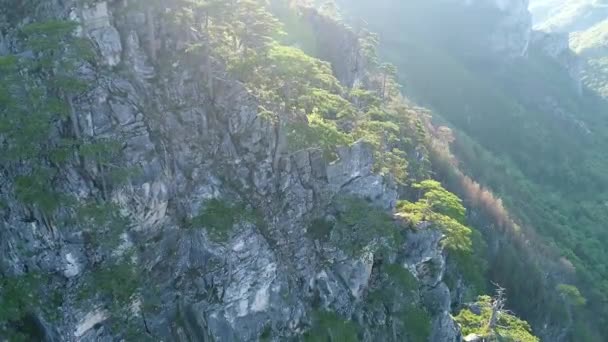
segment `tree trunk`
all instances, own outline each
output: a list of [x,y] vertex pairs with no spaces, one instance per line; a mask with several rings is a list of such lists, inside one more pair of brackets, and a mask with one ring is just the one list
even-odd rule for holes
[[72,126],[73,132],[77,139],[79,140],[81,139],[81,135],[79,123],[78,118],[76,114],[74,109],[72,97],[68,95],[64,95],[68,104],[69,110],[70,119],[72,123]]
[[280,120],[276,124],[275,132],[277,141],[276,141],[273,159],[273,170],[278,173],[278,168],[281,155],[282,151],[286,148],[286,143],[285,139],[284,128]]
[[106,181],[105,176],[104,168],[101,163],[98,163],[98,167],[100,175],[102,186],[102,195],[103,199],[107,201],[108,199],[108,193]]
[[504,292],[505,292],[504,288],[498,287],[496,295],[492,302],[492,307],[491,305],[492,313],[488,323],[488,331],[494,332],[496,327],[500,312],[504,307],[505,299]]
[[383,80],[381,92],[381,96],[383,100],[385,99],[386,85],[387,78],[386,74],[384,75],[383,76]]

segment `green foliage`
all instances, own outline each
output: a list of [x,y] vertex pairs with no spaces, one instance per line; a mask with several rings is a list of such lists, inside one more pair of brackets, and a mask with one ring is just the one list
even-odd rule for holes
[[391,280],[395,283],[399,291],[406,292],[417,291],[419,287],[419,284],[416,278],[406,269],[402,265],[396,264],[386,264],[388,265],[383,265],[383,269]]
[[378,65],[378,47],[380,40],[378,34],[370,31],[363,27],[361,34],[359,36],[359,43],[361,47],[361,51],[363,55],[368,60],[371,65]]
[[262,333],[260,336],[260,342],[271,342],[272,340],[272,330],[271,326],[266,326],[262,332]]
[[387,277],[381,277],[380,286],[372,290],[368,295],[366,299],[371,306],[384,308],[387,314],[393,321],[388,332],[388,336],[394,336],[399,340],[403,339],[409,341],[427,341],[431,331],[431,318],[428,312],[422,307],[419,296],[419,292],[420,285],[415,277],[406,269],[402,265],[396,264],[382,264],[381,270]]
[[488,269],[487,252],[487,246],[481,233],[476,230],[472,230],[471,238],[472,244],[472,251],[460,250],[462,251],[452,251],[448,257],[448,261],[454,261],[457,267],[458,274],[454,275],[449,272],[444,276],[444,281],[451,288],[456,285],[454,276],[461,276],[464,281],[468,286],[464,295],[464,300],[473,300],[480,294],[485,293],[488,285],[487,274]]
[[608,20],[599,21],[594,25],[581,31],[575,32],[571,35],[570,40],[571,48],[584,59],[582,78],[583,83],[590,89],[595,91],[605,99],[608,99]]
[[323,119],[320,115],[313,113],[308,116],[308,123],[294,123],[287,126],[288,133],[287,134],[290,151],[297,151],[309,148],[318,148],[324,151],[325,156],[330,160],[337,159],[337,147],[342,146],[347,146],[353,142],[352,138],[348,135],[339,131],[335,123]]
[[427,221],[431,222],[440,228],[446,236],[444,244],[450,251],[470,253],[472,250],[471,229],[464,224],[465,220],[465,210],[460,199],[458,197],[444,189],[441,184],[435,181],[424,181],[413,186],[423,191],[422,198],[414,203],[406,201],[400,201],[398,204],[398,214],[403,217],[409,220],[415,225],[423,221]]
[[[110,141],[86,141],[80,136],[79,127],[71,99],[87,90],[89,86],[80,79],[79,67],[91,61],[94,56],[89,42],[73,35],[78,23],[68,21],[53,20],[35,22],[21,27],[19,34],[25,48],[32,52],[0,58],[0,134],[3,139],[3,150],[0,161],[7,176],[11,178],[15,197],[32,211],[35,218],[50,227],[54,219],[61,219],[64,226],[79,225],[96,235],[96,243],[107,243],[114,240],[129,227],[128,221],[120,216],[118,208],[108,203],[93,201],[78,205],[74,199],[58,190],[56,184],[63,180],[63,169],[66,165],[79,166],[91,161],[103,168],[119,169],[118,165],[111,165],[120,154],[120,145]],[[25,296],[15,296],[15,300],[27,301],[18,304],[24,309],[45,313],[46,318],[53,318],[46,308],[57,308],[61,303],[54,302],[61,297],[54,294],[50,298],[34,299],[38,290],[20,280],[17,285],[32,294]],[[99,281],[117,281],[109,290],[116,289],[117,284],[128,286],[120,269],[111,269],[116,272],[102,273]],[[60,207],[73,216],[52,217]],[[72,130],[67,129],[67,123],[71,123]],[[21,319],[16,314],[14,320]],[[6,307],[13,305],[7,302]]]
[[[439,182],[432,180],[427,180],[413,185],[413,189],[421,191],[421,197],[417,202],[401,201],[397,205],[398,215],[407,219],[415,225],[423,221],[428,221],[442,230],[446,237],[442,242],[449,252],[449,261],[454,261],[459,272],[469,286],[469,295],[475,295],[481,293],[486,287],[485,271],[487,270],[487,265],[485,252],[486,246],[481,234],[466,225],[465,209],[460,198],[443,188]],[[454,281],[455,274],[447,273],[446,282]]]
[[573,305],[576,306],[584,306],[587,302],[580,292],[578,288],[572,285],[563,284],[559,284],[557,287],[558,292],[563,296],[563,298]]
[[395,80],[397,75],[397,70],[396,66],[390,63],[384,63],[379,66],[379,70],[381,74],[381,79],[382,77],[379,94],[383,99],[391,94],[391,88],[397,88]]
[[59,50],[62,48],[60,44],[67,39],[70,39],[70,34],[77,28],[77,23],[71,21],[52,20],[48,21],[31,23],[25,26],[20,30],[27,42],[28,46],[38,53],[51,53]]
[[303,94],[316,87],[317,89],[340,90],[340,86],[338,81],[333,75],[330,64],[309,56],[299,49],[292,47],[278,45],[274,45],[270,50],[268,54],[268,62],[272,64],[271,76],[276,79],[280,79],[286,82],[291,81],[295,88],[300,90],[299,92]]
[[348,320],[344,320],[334,313],[329,311],[317,310],[312,315],[313,322],[311,329],[304,334],[304,341],[309,342],[325,341],[330,342],[352,342],[359,341],[358,335],[359,327],[353,322]]
[[480,309],[481,314],[477,315],[467,308],[463,309],[454,319],[460,324],[464,337],[470,334],[476,334],[481,337],[485,338],[489,341],[537,342],[540,340],[532,334],[529,324],[505,311],[499,312],[496,327],[494,330],[489,329],[489,324],[492,313],[492,298],[488,296],[479,296],[477,302],[473,304]]
[[602,58],[591,59],[587,60],[583,72],[583,82],[590,88],[595,90],[601,96],[608,99],[608,57],[600,57]]
[[302,14],[299,8],[290,4],[286,1],[280,0],[271,0],[271,11],[283,25],[283,30],[285,31],[285,35],[277,38],[283,45],[292,46],[299,46],[308,54],[315,57],[317,50],[317,38],[313,28]]
[[[4,276],[0,278],[0,336],[9,338],[9,341],[30,341],[41,337],[35,335],[36,331],[27,325],[31,322],[31,315],[39,312],[46,313],[51,317],[61,304],[59,297],[59,302],[55,301],[51,298],[45,300],[41,293],[42,287],[47,280],[46,276],[36,273],[29,273],[21,276]],[[47,303],[50,307],[43,305]]]
[[398,182],[404,184],[407,180],[407,169],[408,163],[406,159],[406,154],[403,150],[399,149],[401,141],[400,129],[398,125],[392,122],[386,121],[371,121],[363,121],[357,128],[353,134],[357,139],[361,139],[371,144],[374,148],[374,171],[384,175],[388,174],[392,174]]
[[106,201],[90,201],[82,204],[76,207],[76,222],[93,236],[92,244],[112,248],[114,248],[120,244],[122,233],[126,232],[131,224],[130,220],[122,214],[120,208],[114,203]]
[[148,304],[142,294],[151,292],[149,284],[147,288],[142,288],[143,280],[143,274],[134,260],[132,250],[126,250],[124,254],[105,261],[83,277],[78,298],[83,303],[89,303],[89,299],[103,300],[112,317],[107,323],[112,332],[129,340],[142,340],[143,334],[141,327],[134,327],[142,323],[134,323],[133,305],[136,300],[141,300],[144,306]]
[[431,317],[427,311],[414,305],[408,305],[400,317],[404,324],[408,337],[408,341],[417,342],[423,342],[428,341],[431,331]]
[[[192,24],[192,30],[213,46],[215,51],[221,54],[229,64],[240,63],[259,54],[263,54],[270,45],[274,42],[273,38],[281,33],[281,23],[269,12],[268,1],[264,0],[239,0],[233,1],[203,0],[183,1],[170,12],[176,24]],[[145,6],[146,2],[140,4]]]
[[[551,325],[567,327],[561,303],[556,286],[573,275],[570,262],[576,270],[576,284],[587,299],[587,305],[575,308],[575,320],[602,334],[601,342],[608,336],[608,312],[604,304],[608,298],[608,269],[605,265],[608,255],[601,242],[606,240],[605,224],[608,220],[605,208],[608,179],[604,171],[608,161],[603,152],[608,144],[606,122],[599,113],[606,113],[606,104],[586,88],[579,94],[569,72],[539,46],[531,44],[527,56],[511,63],[503,63],[503,59],[492,54],[484,43],[488,32],[496,31],[496,13],[481,14],[463,10],[463,6],[441,4],[420,0],[406,1],[380,0],[376,2],[359,2],[344,7],[354,16],[364,18],[372,28],[391,40],[381,50],[387,60],[398,66],[407,96],[417,103],[434,109],[434,121],[450,126],[457,137],[451,147],[461,170],[501,198],[505,207],[521,229],[507,233],[500,230],[510,247],[501,248],[493,258],[488,258],[491,276],[513,292],[512,307],[526,316],[533,325],[540,327],[552,319]],[[605,91],[607,64],[595,57],[603,57],[596,48],[605,36],[606,28],[599,27],[573,35],[572,43],[586,57],[594,57],[585,65],[584,82],[595,91]],[[502,223],[483,218],[474,223],[480,226],[500,227]],[[497,229],[483,230],[484,238],[493,241]],[[564,257],[566,267],[559,267],[560,256]],[[561,275],[546,278],[547,272]],[[448,173],[437,169],[439,177]],[[575,10],[571,15],[585,15]],[[443,25],[435,25],[440,17]],[[568,337],[576,341],[579,335]]]
[[20,56],[7,56],[0,58],[0,91],[0,134],[3,138],[3,151],[0,160],[14,178],[16,197],[25,204],[38,211],[47,219],[65,202],[66,196],[54,191],[53,182],[59,174],[51,163],[62,164],[71,160],[75,156],[76,142],[72,137],[51,140],[51,136],[57,131],[57,127],[70,117],[69,97],[87,88],[79,81],[75,71],[78,65],[90,56],[85,42],[75,37],[72,33],[77,24],[67,21],[45,21],[30,24],[23,27],[21,33],[25,46],[33,51],[35,58],[27,58]]
[[[390,102],[387,87],[394,84],[395,67],[387,64],[380,68],[383,76],[382,89],[377,91],[370,91],[359,88],[346,91],[333,74],[331,65],[308,55],[298,47],[282,45],[275,41],[266,45],[265,53],[238,60],[228,66],[233,74],[246,83],[249,89],[260,101],[261,116],[268,118],[279,125],[287,125],[292,151],[312,147],[322,148],[330,158],[335,156],[335,147],[352,142],[351,133],[354,138],[362,138],[371,142],[374,147],[375,171],[382,174],[391,173],[400,184],[406,184],[408,175],[407,151],[417,149],[422,143],[415,128],[411,113],[405,113],[402,108],[391,108],[390,113],[383,113],[382,104]],[[272,7],[277,14],[286,17],[299,17],[296,7],[291,7],[283,3],[274,2]],[[370,55],[374,53],[375,45],[372,34],[368,34],[362,41]],[[415,142],[408,138],[411,132],[416,137]],[[290,41],[300,43],[296,34]],[[308,115],[308,130],[303,122]],[[373,119],[374,113],[382,113],[380,118],[377,114]],[[382,99],[377,93],[381,91]]]
[[[420,285],[415,277],[406,269],[402,265],[396,264],[383,264],[380,269],[382,276],[376,287],[370,290],[365,300],[372,304],[380,304],[388,309],[391,314],[403,313],[404,308],[402,304],[406,303],[409,305],[419,304],[419,299],[418,292]],[[394,301],[398,299],[398,303]]]
[[313,219],[309,226],[308,225],[307,234],[313,239],[324,241],[329,240],[330,235],[334,225],[333,223],[325,219]]
[[356,126],[352,135],[357,139],[362,139],[368,142],[374,147],[375,171],[381,174],[392,174],[400,185],[404,185],[415,179],[428,179],[428,171],[430,164],[426,156],[426,147],[427,141],[426,132],[421,121],[419,113],[406,105],[400,98],[391,96],[383,101],[373,92],[360,89],[353,89],[350,94],[351,99],[360,112],[356,116]]
[[356,111],[352,104],[340,95],[330,93],[328,90],[316,88],[312,88],[306,94],[300,97],[298,105],[307,113],[317,112],[321,116],[326,119],[334,120],[339,119],[351,119],[355,117]]
[[[96,146],[97,156],[88,156],[87,151],[95,150],[92,143],[81,140],[71,100],[75,96],[87,90],[87,85],[80,80],[78,73],[79,67],[93,58],[92,50],[88,41],[76,37],[73,33],[78,23],[68,21],[52,20],[35,22],[21,27],[19,34],[25,48],[33,54],[19,54],[0,57],[0,134],[3,139],[3,152],[0,156],[0,162],[6,175],[11,178],[15,197],[32,211],[35,218],[50,227],[58,208],[64,208],[66,213],[74,213],[73,217],[62,216],[61,220],[67,227],[69,220],[88,225],[96,235],[107,229],[109,219],[100,217],[107,214],[106,204],[87,204],[80,208],[69,195],[57,190],[56,183],[62,180],[64,165],[80,165],[82,158],[106,164],[108,151],[113,150],[116,158],[119,149],[109,149],[110,143]],[[49,309],[56,309],[61,305],[59,293],[46,294],[48,298],[40,298],[38,287],[43,284],[43,278],[34,275],[23,278],[7,278],[2,288],[10,293],[11,302],[3,302],[1,306],[10,310],[12,316],[9,320],[17,322],[30,312],[43,313],[48,320],[56,315]],[[103,235],[105,242],[117,237],[117,235]],[[129,225],[123,220],[120,225],[121,233]],[[72,130],[65,130],[66,123],[72,123]],[[24,290],[28,294],[16,294],[17,290]]]
[[273,37],[279,33],[281,28],[280,22],[268,11],[267,0],[237,0],[232,15],[231,29],[233,36],[237,38],[237,46],[243,49],[243,55],[247,55],[251,49],[256,53],[262,51],[273,43]]
[[464,224],[466,220],[465,216],[466,212],[461,200],[459,197],[443,188],[440,182],[432,180],[426,180],[422,182],[414,185],[414,189],[420,189],[424,194],[422,198],[432,211],[452,218],[459,222]]
[[323,62],[307,55],[301,50],[297,48],[273,44],[262,62],[263,80],[257,80],[254,86],[261,85],[268,89],[277,89],[278,94],[283,101],[289,101],[310,94],[313,89],[324,89],[328,91],[340,91],[341,88],[337,79],[333,76],[331,67],[328,62]]
[[100,182],[104,198],[108,199],[109,193],[112,189],[126,182],[129,178],[137,175],[139,170],[133,167],[131,168],[126,167],[121,163],[122,149],[124,145],[122,141],[118,139],[97,139],[93,141],[81,141],[77,148],[79,156],[85,160],[94,164],[97,169],[97,178]]
[[97,270],[93,273],[92,282],[96,292],[107,298],[112,305],[112,311],[128,309],[129,306],[140,284],[138,272],[135,265],[128,260],[124,260]]
[[235,224],[242,222],[247,222],[259,225],[261,224],[261,219],[257,213],[253,210],[248,208],[244,203],[238,202],[231,204],[219,199],[212,199],[206,202],[200,214],[193,219],[193,225],[196,227],[205,227],[209,233],[210,237],[217,241],[225,241],[229,238]]
[[397,248],[401,243],[403,238],[400,231],[393,221],[392,217],[382,210],[373,206],[365,200],[352,197],[340,197],[335,200],[335,206],[337,210],[336,221],[331,232],[331,240],[335,242],[343,251],[355,256],[360,254],[368,248],[375,252],[383,254]]
[[15,179],[15,192],[17,199],[24,203],[31,205],[46,214],[49,214],[55,211],[60,205],[60,195],[51,188],[49,188],[49,180],[52,180],[55,172],[53,169],[47,168],[38,168],[33,170],[31,175],[23,176],[17,176]]
[[29,273],[25,275],[16,277],[12,276],[3,276],[0,280],[0,329],[3,328],[3,323],[14,321],[15,322],[21,320],[30,311],[40,304],[41,300],[38,286],[43,278],[38,274]]

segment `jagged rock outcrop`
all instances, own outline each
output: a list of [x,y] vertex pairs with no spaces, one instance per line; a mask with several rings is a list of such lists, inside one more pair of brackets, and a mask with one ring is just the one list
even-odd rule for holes
[[526,55],[530,43],[532,30],[532,19],[528,9],[528,0],[495,0],[491,1],[481,0],[448,0],[466,5],[471,11],[484,13],[479,15],[489,15],[493,18],[491,27],[489,33],[489,47],[494,53],[512,58]]
[[605,58],[608,54],[608,18],[592,26],[585,31],[580,31],[571,34],[570,45],[575,52],[587,58]]
[[406,249],[406,265],[417,278],[421,280],[422,286],[422,296],[427,308],[433,316],[432,326],[431,341],[461,341],[460,330],[450,315],[451,307],[451,297],[450,290],[443,281],[446,270],[446,259],[441,247],[442,234],[438,231],[434,230],[424,229],[430,227],[429,223],[424,223],[420,225],[421,231],[408,236]]
[[[607,93],[606,59],[608,52],[608,4],[592,0],[579,1],[547,2],[532,1],[531,10],[534,15],[535,29],[542,31],[535,34],[536,41],[540,40],[542,44],[557,47],[560,51],[567,49],[567,53],[558,52],[557,59],[555,54],[549,54],[567,68],[573,78],[577,83],[580,95],[584,86],[605,97]],[[567,47],[564,49],[564,39],[566,39]],[[554,48],[549,49],[557,53]]]
[[584,63],[582,59],[573,52],[570,47],[570,35],[567,33],[554,33],[539,31],[534,31],[532,37],[532,44],[536,47],[543,51],[543,53],[555,60],[567,70],[573,82],[573,85],[578,93],[582,94],[583,87],[582,78],[583,67]]
[[[256,341],[266,330],[281,338],[297,337],[309,327],[312,304],[318,299],[323,308],[329,308],[347,316],[355,315],[375,273],[374,254],[370,250],[355,258],[336,248],[324,248],[306,234],[311,219],[326,215],[332,201],[339,196],[353,196],[368,199],[372,205],[389,212],[395,208],[397,193],[395,181],[373,173],[374,158],[370,147],[361,141],[339,150],[337,161],[328,162],[320,151],[306,150],[289,154],[278,141],[284,139],[271,122],[258,116],[258,103],[240,83],[225,75],[216,79],[211,93],[204,88],[202,71],[181,60],[164,60],[162,71],[144,46],[149,43],[140,14],[130,12],[125,1],[101,1],[88,5],[53,3],[54,11],[42,14],[31,9],[32,16],[70,18],[80,22],[79,34],[94,41],[99,65],[83,65],[78,75],[92,85],[91,89],[73,101],[77,124],[83,135],[90,139],[107,138],[122,142],[122,161],[126,167],[138,170],[124,185],[106,189],[92,181],[101,169],[73,164],[65,170],[60,187],[80,200],[103,193],[130,222],[117,247],[108,251],[91,243],[80,226],[49,227],[30,217],[26,209],[7,192],[2,192],[2,203],[7,203],[0,227],[0,270],[13,275],[35,270],[54,275],[45,291],[64,293],[66,300],[58,307],[59,319],[51,324],[38,315],[46,341],[113,341],[119,339],[111,327],[121,318],[113,317],[107,299],[93,295],[82,298],[73,292],[85,275],[105,258],[136,249],[130,261],[147,276],[142,287],[153,292],[156,303],[148,309],[137,296],[129,303],[130,322],[149,339],[171,341]],[[458,329],[450,316],[450,292],[442,280],[446,268],[440,232],[426,226],[416,233],[410,231],[395,258],[403,257],[403,264],[421,283],[419,291],[433,318],[433,341],[459,341]],[[210,199],[246,203],[245,210],[255,212],[258,219],[234,223],[225,242],[219,243],[205,230],[192,227],[192,222]],[[335,72],[349,85],[359,77],[351,68],[358,62],[335,58]],[[158,28],[160,46],[182,39]],[[0,175],[3,190],[11,188],[10,180]],[[336,54],[350,54],[350,40]],[[223,66],[215,65],[220,75]]]
[[311,8],[303,8],[303,15],[305,20],[309,22],[316,32],[319,58],[330,62],[337,78],[345,85],[350,87],[362,82],[365,75],[366,62],[365,58],[362,54],[359,38],[354,32],[344,29],[341,24],[319,13],[315,10]]
[[106,2],[99,2],[90,6],[86,6],[78,10],[73,11],[70,15],[70,19],[78,21],[82,23],[79,34],[88,36],[97,44],[98,48],[102,55],[102,59],[105,64],[109,66],[115,66],[119,64],[121,59],[122,47],[120,36],[115,27],[111,25],[110,18],[110,14],[108,11],[108,6]]
[[567,0],[530,0],[530,10],[534,16],[535,29],[544,31],[557,32],[568,32],[583,31],[603,20],[608,16],[608,5],[604,2],[600,0],[579,0],[575,1]]

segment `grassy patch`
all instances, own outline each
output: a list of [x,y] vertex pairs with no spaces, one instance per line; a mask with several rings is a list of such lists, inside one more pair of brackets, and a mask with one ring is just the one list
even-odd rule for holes
[[338,210],[336,223],[331,233],[331,239],[340,248],[344,251],[354,256],[360,255],[367,248],[372,248],[373,251],[383,253],[396,248],[402,241],[401,233],[397,226],[394,224],[393,219],[389,214],[381,209],[375,207],[363,199],[352,197],[341,197],[336,200],[336,207]]
[[335,313],[328,311],[318,310],[313,313],[313,325],[311,329],[304,334],[304,341],[309,342],[328,341],[353,342],[361,340],[358,338],[359,328],[354,322],[348,320],[344,320]]
[[210,237],[217,241],[226,241],[230,236],[233,226],[238,223],[243,221],[253,223],[259,225],[262,219],[258,213],[251,209],[241,202],[231,203],[218,199],[211,199],[205,203],[204,207],[201,211],[199,215],[194,218],[192,223],[194,227],[205,227],[209,233]]

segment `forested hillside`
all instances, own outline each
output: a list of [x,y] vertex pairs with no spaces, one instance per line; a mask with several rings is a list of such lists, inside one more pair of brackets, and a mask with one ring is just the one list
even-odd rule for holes
[[569,49],[555,51],[552,35],[534,35],[526,0],[511,3],[449,0],[426,1],[368,0],[334,2],[273,0],[93,0],[41,1],[0,0],[0,341],[432,341],[605,341],[608,255],[604,248],[608,179],[603,170],[608,164],[601,146],[608,146],[608,120],[604,100],[579,82]]
[[540,0],[532,0],[531,9],[535,22],[535,27],[542,31],[569,35],[569,42],[572,49],[581,59],[582,79],[586,86],[595,91],[604,98],[608,98],[608,3],[600,0],[574,0],[555,2],[547,2]]
[[[351,21],[363,18],[380,37],[382,55],[397,66],[404,92],[415,101],[432,109],[437,122],[443,122],[454,129],[455,137],[450,149],[455,155],[458,168],[500,197],[521,231],[498,238],[490,237],[490,254],[494,255],[489,267],[490,278],[506,286],[511,295],[509,303],[514,310],[530,321],[544,340],[553,341],[564,337],[556,330],[552,331],[552,320],[567,321],[574,318],[571,340],[605,340],[607,283],[605,243],[608,239],[606,228],[606,159],[608,106],[595,90],[587,88],[589,77],[598,77],[599,73],[587,74],[580,86],[574,53],[568,50],[568,38],[532,31],[525,35],[527,19],[515,20],[513,16],[522,16],[517,0],[507,9],[473,2],[466,6],[454,1],[411,1],[406,3],[387,0],[370,2],[343,3],[343,8],[351,10]],[[578,286],[586,300],[560,308],[558,293],[564,289],[560,283]],[[589,42],[596,29],[579,35],[579,42]],[[511,235],[525,236],[525,243],[509,242]],[[450,188],[463,194],[467,191],[457,184]],[[490,230],[497,230],[496,223],[485,221]],[[504,53],[507,46],[513,46],[512,53]],[[533,250],[523,258],[522,250]],[[559,259],[562,265],[549,265]],[[552,14],[544,12],[549,22]]]
[[506,311],[504,290],[490,285],[485,276],[485,245],[478,231],[472,228],[461,200],[433,178],[433,160],[449,162],[450,129],[431,125],[429,112],[410,103],[399,93],[395,67],[377,58],[377,37],[369,31],[352,29],[337,19],[335,8],[314,9],[296,2],[252,0],[220,1],[80,1],[48,2],[4,0],[0,2],[0,141],[2,148],[0,182],[0,338],[10,341],[321,341],[461,341],[463,331],[475,339],[538,341],[528,324]]

